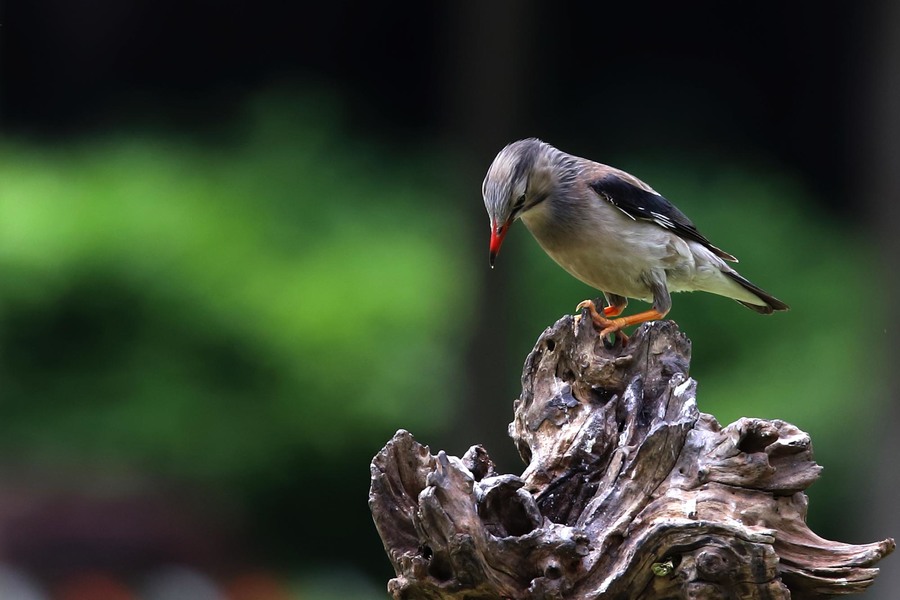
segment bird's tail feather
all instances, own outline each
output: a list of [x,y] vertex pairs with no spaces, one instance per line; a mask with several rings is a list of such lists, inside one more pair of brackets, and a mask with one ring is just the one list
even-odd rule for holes
[[789,309],[789,306],[763,290],[733,270],[724,272],[727,276],[758,298],[763,304],[756,304],[740,300],[736,300],[748,308],[762,314],[770,314],[776,311],[785,311]]

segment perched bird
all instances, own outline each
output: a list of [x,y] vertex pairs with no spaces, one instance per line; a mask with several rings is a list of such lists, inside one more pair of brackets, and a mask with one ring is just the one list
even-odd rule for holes
[[[789,309],[785,304],[741,276],[726,261],[737,262],[736,258],[712,244],[678,208],[642,181],[619,169],[568,154],[536,138],[513,142],[501,150],[489,168],[483,183],[483,199],[491,222],[490,263],[492,267],[512,223],[520,218],[547,254],[577,279],[603,292],[608,305],[600,311],[587,299],[577,309],[588,308],[594,324],[603,336],[614,334],[623,338],[622,327],[664,317],[671,309],[670,292],[705,291],[731,298],[762,315]],[[617,319],[625,308],[629,297],[652,302],[652,309]]]

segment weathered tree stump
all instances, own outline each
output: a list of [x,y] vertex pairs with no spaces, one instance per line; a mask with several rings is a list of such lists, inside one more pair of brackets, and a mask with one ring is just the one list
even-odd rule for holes
[[369,503],[378,530],[397,575],[387,586],[394,598],[423,600],[552,599],[805,599],[859,593],[871,584],[878,571],[873,565],[896,547],[892,539],[865,545],[840,544],[817,537],[806,525],[807,496],[803,492],[819,475],[808,435],[787,422],[744,418],[723,428],[712,416],[697,411],[695,381],[689,377],[690,342],[671,321],[644,324],[624,347],[607,348],[588,322],[565,317],[544,332],[527,359],[510,434],[527,466],[521,476],[497,474],[484,448],[475,445],[461,458],[431,452],[401,429],[373,460]]

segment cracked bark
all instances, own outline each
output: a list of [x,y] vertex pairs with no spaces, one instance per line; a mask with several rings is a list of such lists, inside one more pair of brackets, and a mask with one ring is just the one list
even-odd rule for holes
[[644,324],[625,347],[607,348],[590,325],[579,326],[567,315],[543,333],[526,361],[510,434],[527,467],[520,476],[497,473],[485,449],[475,445],[461,458],[431,452],[401,429],[373,460],[369,502],[374,521],[397,576],[387,585],[394,598],[431,600],[544,599],[665,599],[676,598],[807,599],[859,593],[872,583],[879,570],[873,566],[895,548],[893,539],[862,545],[836,543],[816,536],[806,525],[807,496],[802,492],[819,476],[808,435],[787,422],[744,418],[725,427],[696,407],[696,382],[688,376],[691,342],[669,321]]

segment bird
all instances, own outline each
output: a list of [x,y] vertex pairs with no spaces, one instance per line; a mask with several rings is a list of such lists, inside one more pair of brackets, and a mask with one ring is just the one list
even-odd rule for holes
[[[512,224],[520,219],[546,253],[573,277],[602,292],[607,305],[599,310],[592,299],[579,303],[576,310],[586,309],[602,338],[612,335],[627,343],[623,328],[643,322],[665,318],[672,308],[671,292],[702,291],[728,297],[761,314],[789,310],[789,306],[745,278],[727,263],[738,261],[734,256],[712,244],[683,212],[643,181],[620,169],[569,154],[534,137],[509,143],[496,155],[483,181],[482,192],[491,227],[489,258],[491,269]],[[651,303],[651,309],[628,316],[621,316],[631,298]]]

